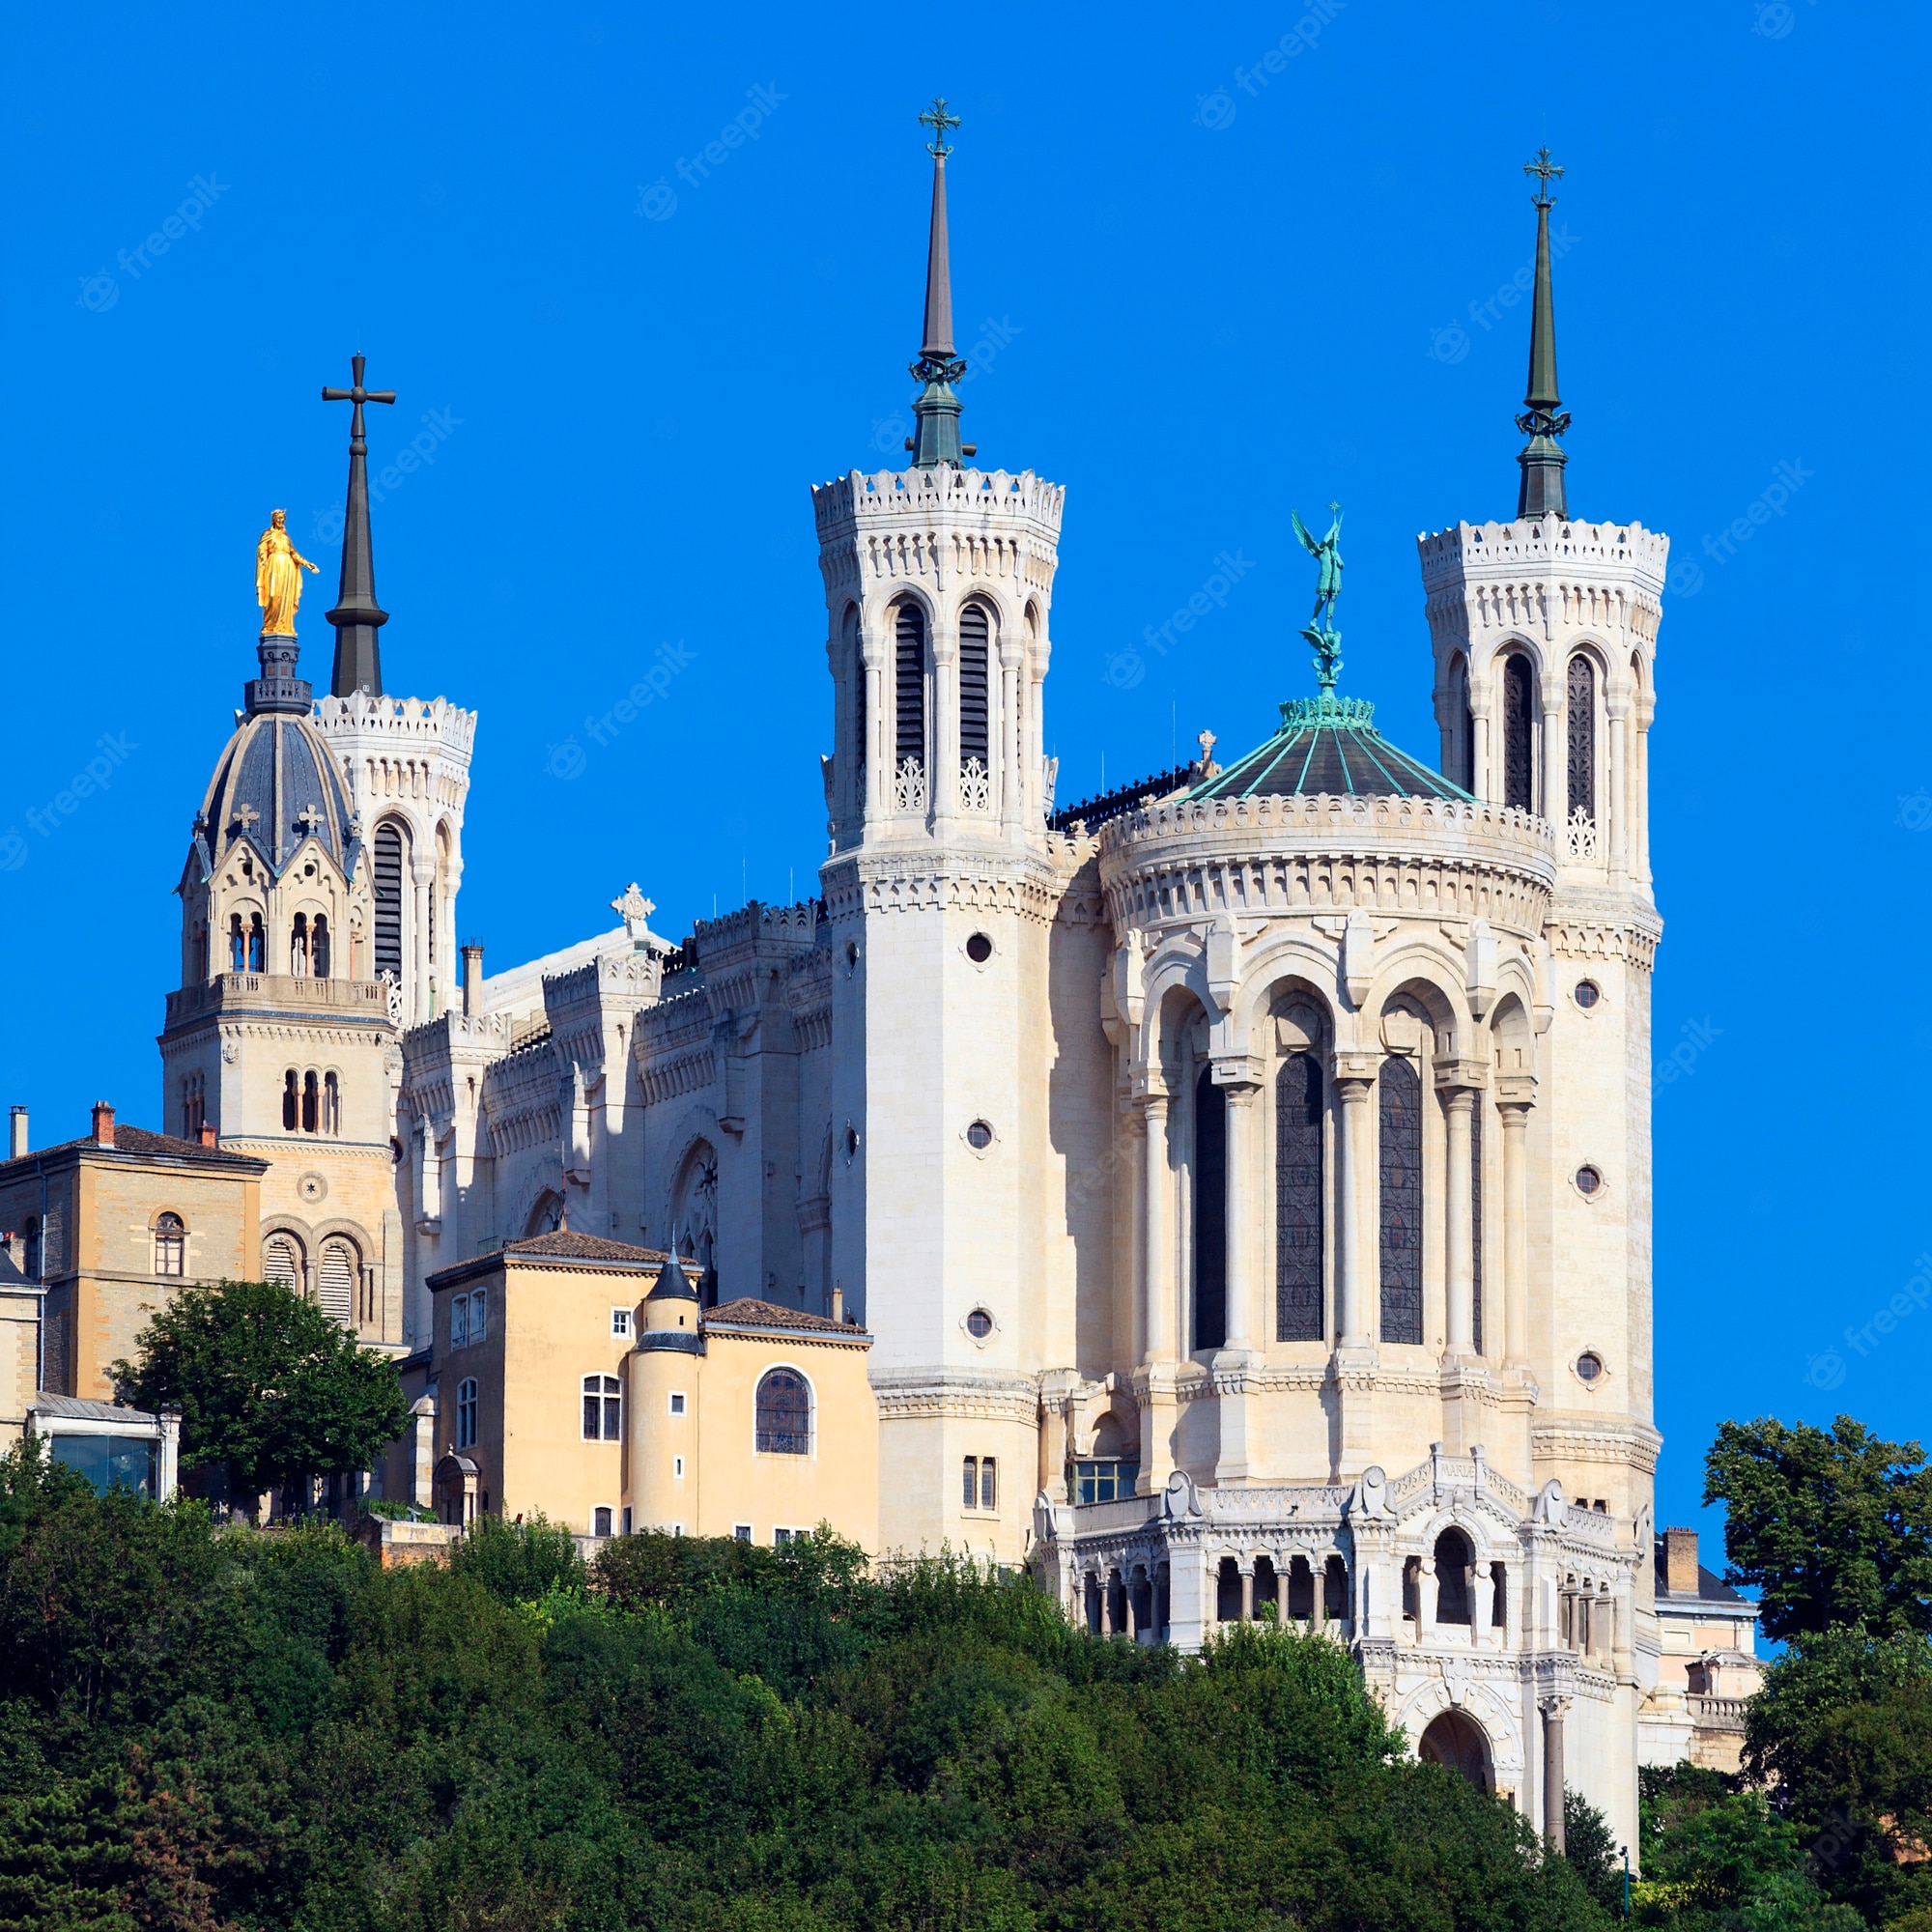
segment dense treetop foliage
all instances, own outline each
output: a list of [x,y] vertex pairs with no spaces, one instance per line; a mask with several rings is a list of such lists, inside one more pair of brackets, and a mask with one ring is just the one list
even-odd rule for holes
[[1547,1857],[1518,1816],[1446,1771],[1410,1762],[1344,1652],[1326,1640],[1248,1629],[1198,1660],[1080,1634],[1030,1584],[930,1564],[880,1577],[829,1537],[776,1549],[642,1535],[610,1546],[588,1575],[563,1532],[485,1521],[449,1566],[383,1570],[333,1526],[266,1532],[216,1525],[200,1505],[109,1494],[21,1451],[0,1463],[0,1927],[290,1927],[305,1932],[522,1932],[522,1928],[1590,1928],[1609,1923],[1567,1861]]

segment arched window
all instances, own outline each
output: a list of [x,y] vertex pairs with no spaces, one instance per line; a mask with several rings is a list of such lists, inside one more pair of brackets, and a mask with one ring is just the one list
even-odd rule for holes
[[396,823],[387,819],[378,826],[374,842],[374,969],[378,979],[386,972],[401,981],[403,958],[402,930],[403,905],[403,838]]
[[990,620],[985,606],[973,602],[963,609],[960,619],[959,666],[959,753],[962,771],[975,759],[982,770],[989,770],[989,665]]
[[312,1134],[318,1131],[319,1116],[319,1084],[316,1070],[310,1069],[303,1076],[301,1093],[300,1115],[301,1131]]
[[246,969],[246,943],[242,917],[239,912],[230,915],[229,930],[230,967],[232,971],[240,972]]
[[925,632],[923,612],[918,605],[908,600],[896,606],[895,618],[895,760],[901,768],[908,759],[923,771],[925,761]]
[[1534,810],[1533,721],[1533,674],[1528,658],[1518,651],[1505,658],[1503,678],[1504,804],[1526,810]]
[[1497,1561],[1491,1564],[1492,1590],[1492,1626],[1497,1628],[1505,1628],[1507,1623],[1507,1569],[1504,1563]]
[[331,965],[329,931],[327,916],[318,914],[313,921],[311,930],[310,958],[312,975],[320,980],[329,978]]
[[1468,1542],[1462,1532],[1453,1528],[1444,1530],[1437,1538],[1434,1553],[1437,1589],[1435,1621],[1439,1624],[1471,1625],[1471,1601],[1472,1552]]
[[1597,817],[1595,756],[1595,667],[1586,655],[1579,653],[1570,659],[1567,675],[1567,732],[1568,811],[1573,816],[1579,810],[1592,821]]
[[210,938],[206,924],[198,922],[194,928],[192,954],[195,979],[205,982],[210,976]]
[[164,1212],[156,1219],[153,1232],[153,1272],[159,1277],[180,1279],[185,1276],[186,1231],[181,1216],[171,1212]]
[[324,1076],[322,1131],[328,1136],[337,1137],[341,1130],[339,1079],[335,1071],[329,1071]]
[[1423,1341],[1422,1295],[1422,1127],[1420,1080],[1412,1065],[1406,1058],[1393,1057],[1384,1060],[1379,1079],[1380,1187],[1380,1303],[1382,1342],[1419,1344]]
[[1471,1198],[1472,1350],[1479,1356],[1484,1350],[1483,1217],[1484,1211],[1483,1179],[1484,1142],[1483,1137],[1484,1096],[1478,1093],[1471,1109],[1470,1131]]
[[317,1295],[318,1304],[327,1316],[346,1326],[352,1324],[354,1318],[355,1287],[359,1268],[359,1257],[352,1244],[340,1237],[331,1237],[323,1243],[319,1255]]
[[619,1380],[613,1376],[591,1375],[582,1378],[582,1440],[621,1440],[622,1402]]
[[302,1293],[304,1272],[302,1251],[295,1237],[286,1234],[277,1234],[270,1236],[264,1246],[263,1275],[265,1280],[280,1285],[295,1293]]
[[1320,1341],[1323,1335],[1323,1084],[1320,1062],[1314,1053],[1297,1053],[1283,1062],[1276,1079],[1277,1146],[1276,1207],[1277,1337],[1280,1341]]
[[810,1452],[810,1395],[806,1379],[794,1370],[780,1368],[768,1371],[757,1384],[755,1399],[755,1450],[767,1454],[806,1455]]
[[1453,663],[1450,681],[1451,727],[1450,776],[1463,788],[1473,793],[1475,788],[1475,737],[1473,714],[1470,702],[1467,660],[1459,653]]
[[282,1102],[282,1121],[284,1130],[290,1132],[298,1131],[299,1113],[299,1078],[296,1069],[291,1068],[286,1071]]
[[261,913],[253,913],[250,918],[247,939],[247,970],[258,972],[266,970],[266,934]]
[[295,915],[292,926],[290,953],[290,973],[294,978],[307,977],[309,963],[309,945],[308,923],[306,915],[298,912]]
[[524,1233],[526,1239],[557,1231],[561,1224],[563,1203],[561,1197],[554,1191],[546,1190],[540,1196],[529,1211]]
[[479,1401],[478,1381],[473,1378],[467,1378],[458,1384],[456,1409],[456,1447],[460,1449],[474,1446],[477,1440]]
[[1194,1350],[1218,1349],[1226,1343],[1226,1091],[1213,1083],[1211,1067],[1203,1067],[1196,1083],[1194,1113],[1193,1188],[1194,1304]]
[[23,1273],[28,1280],[38,1280],[42,1278],[43,1260],[43,1250],[42,1223],[38,1217],[30,1217],[25,1224]]

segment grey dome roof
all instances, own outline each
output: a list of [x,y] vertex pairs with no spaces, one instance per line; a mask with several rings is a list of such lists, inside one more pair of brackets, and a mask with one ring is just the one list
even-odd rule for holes
[[210,869],[232,842],[244,837],[278,877],[312,833],[346,875],[354,873],[357,840],[351,836],[351,805],[327,746],[306,715],[284,711],[263,711],[244,719],[221,754],[195,828]]

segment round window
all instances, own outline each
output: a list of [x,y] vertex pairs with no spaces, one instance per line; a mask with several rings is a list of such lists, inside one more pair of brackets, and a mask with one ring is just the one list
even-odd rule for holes
[[1586,1196],[1594,1196],[1603,1186],[1603,1177],[1595,1167],[1587,1164],[1577,1170],[1575,1177],[1575,1183],[1579,1192]]
[[856,1127],[848,1124],[845,1133],[845,1150],[848,1162],[855,1157],[860,1146],[860,1135]]
[[1576,1371],[1580,1379],[1587,1383],[1593,1383],[1604,1375],[1604,1365],[1600,1357],[1593,1352],[1586,1351],[1577,1359]]
[[859,958],[859,947],[856,941],[848,941],[845,950],[845,955],[848,977],[855,973]]
[[965,942],[965,951],[970,960],[977,964],[983,964],[993,955],[993,944],[989,936],[981,932],[975,932]]
[[990,1146],[994,1138],[993,1128],[981,1119],[971,1123],[966,1131],[966,1138],[970,1146],[977,1151],[983,1151]]
[[966,1318],[966,1329],[977,1340],[983,1340],[992,1332],[994,1321],[990,1314],[982,1308],[975,1308]]
[[1574,997],[1577,1006],[1586,1010],[1593,1009],[1599,1002],[1601,998],[1600,988],[1591,980],[1586,980],[1579,982],[1575,989]]

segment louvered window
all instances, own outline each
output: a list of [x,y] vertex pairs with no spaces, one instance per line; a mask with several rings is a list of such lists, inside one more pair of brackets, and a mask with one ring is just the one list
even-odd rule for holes
[[989,769],[989,651],[990,630],[988,614],[983,605],[969,604],[962,612],[960,622],[959,681],[960,764],[977,759],[982,769]]
[[318,1273],[318,1301],[324,1312],[336,1321],[348,1325],[352,1322],[356,1257],[346,1242],[331,1239],[322,1246]]
[[1580,810],[1589,820],[1596,818],[1595,730],[1595,670],[1591,661],[1580,653],[1570,660],[1567,676],[1568,809],[1572,815]]
[[277,1234],[265,1244],[263,1272],[265,1280],[277,1284],[293,1292],[300,1293],[302,1285],[302,1261],[300,1249],[292,1236]]
[[897,607],[895,630],[896,760],[901,763],[909,759],[923,768],[925,757],[925,638],[923,614],[918,606],[904,602]]
[[1320,1341],[1323,1334],[1323,1084],[1320,1062],[1313,1053],[1293,1054],[1281,1065],[1276,1083],[1277,1136],[1276,1208],[1277,1338],[1283,1341]]
[[386,972],[402,980],[403,839],[400,831],[392,821],[378,826],[374,844],[375,972],[379,978]]
[[1503,683],[1504,718],[1504,804],[1526,810],[1534,810],[1533,754],[1532,736],[1533,707],[1532,671],[1527,658],[1516,652],[1505,660]]

